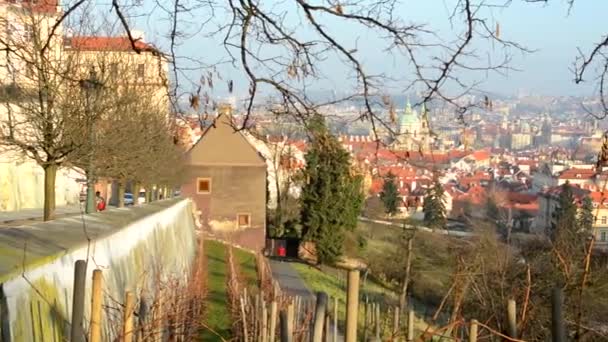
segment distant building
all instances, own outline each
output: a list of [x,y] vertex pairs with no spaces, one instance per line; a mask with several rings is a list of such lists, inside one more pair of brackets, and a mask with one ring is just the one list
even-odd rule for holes
[[182,195],[192,198],[200,213],[200,219],[206,231],[251,249],[260,250],[264,247],[266,232],[266,196],[267,166],[265,160],[240,132],[236,131],[232,120],[230,107],[222,106],[214,123],[205,130],[200,139],[186,154],[186,181],[182,187]]
[[95,71],[102,82],[111,86],[134,89],[152,95],[153,105],[157,106],[168,114],[169,110],[168,85],[168,60],[159,50],[143,40],[143,33],[139,33],[138,39],[134,44],[139,53],[135,51],[128,36],[66,36],[63,41],[66,55],[75,63],[74,67],[82,73],[78,77],[82,78],[87,77],[90,71]]
[[[608,193],[603,193],[600,191],[590,191],[573,185],[571,188],[576,205],[580,208],[582,202],[585,197],[590,197],[593,203],[593,212],[596,218],[595,222],[593,226],[596,242],[596,248],[604,249],[608,248]],[[549,235],[555,223],[555,212],[559,207],[559,196],[562,190],[562,186],[556,186],[547,189],[539,194],[539,212],[535,219],[534,231],[539,234],[545,234]]]
[[[27,90],[22,94],[28,94],[30,90],[38,90],[39,78],[35,65],[31,62],[40,60],[41,41],[48,44],[45,55],[45,61],[50,65],[59,65],[62,61],[62,46],[63,26],[57,22],[63,15],[58,0],[0,0],[0,130],[6,129],[2,123],[7,122],[9,112],[12,112],[13,120],[22,121],[21,113],[23,106],[19,104],[18,90]],[[18,151],[1,149],[0,158],[0,211],[14,211],[29,208],[42,208],[44,204],[44,170],[34,161]],[[57,206],[73,205],[78,203],[81,186],[76,180],[81,177],[77,172],[67,169],[59,169],[56,176],[55,199]],[[49,39],[50,30],[54,30],[55,35]],[[22,132],[34,133],[24,128]]]
[[394,148],[399,150],[416,151],[430,151],[432,148],[434,143],[434,139],[431,135],[431,131],[429,126],[428,113],[425,106],[422,106],[420,116],[411,106],[409,100],[404,111],[399,117],[398,135],[394,144]]
[[558,177],[557,185],[561,185],[567,182],[573,185],[577,185],[582,188],[596,187],[596,171],[594,168],[590,168],[572,167],[574,168],[567,169],[561,172]]
[[517,150],[524,149],[532,146],[532,134],[530,133],[520,132],[518,133],[513,133],[511,137],[511,144],[510,148],[513,150]]

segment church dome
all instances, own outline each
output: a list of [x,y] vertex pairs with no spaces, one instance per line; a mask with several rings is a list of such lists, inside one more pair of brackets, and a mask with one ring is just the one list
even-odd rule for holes
[[400,118],[400,127],[417,125],[421,122],[416,112],[411,107],[411,103],[410,105],[409,100],[404,111]]

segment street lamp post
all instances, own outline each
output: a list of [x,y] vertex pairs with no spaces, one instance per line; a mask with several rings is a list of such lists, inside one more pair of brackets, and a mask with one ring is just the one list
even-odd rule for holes
[[95,69],[90,69],[89,79],[80,80],[80,87],[85,91],[85,118],[87,127],[88,149],[87,162],[85,167],[85,171],[87,186],[86,203],[85,212],[88,214],[95,212],[95,185],[94,162],[94,155],[93,151],[95,142],[94,131],[94,118],[92,117],[91,104],[91,96],[96,94],[103,85],[98,81]]

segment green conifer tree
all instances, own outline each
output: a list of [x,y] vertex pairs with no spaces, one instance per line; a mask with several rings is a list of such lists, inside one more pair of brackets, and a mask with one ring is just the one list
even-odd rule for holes
[[578,209],[570,185],[567,181],[562,187],[558,200],[558,206],[554,213],[554,222],[552,227],[551,238],[553,239],[554,265],[558,275],[557,282],[564,283],[571,279],[572,275],[581,272],[582,261],[586,248],[586,235],[581,232],[577,213]]
[[395,175],[389,172],[387,176],[385,177],[382,191],[380,194],[380,198],[384,204],[385,212],[390,215],[393,215],[397,213],[399,200],[399,195],[397,186],[395,182]]
[[577,213],[577,209],[570,184],[566,181],[562,186],[558,201],[558,206],[554,213],[554,219],[552,236],[555,238],[561,236],[565,238],[573,233],[578,231]]
[[489,196],[486,203],[486,217],[495,224],[499,219],[500,211],[496,202],[496,200],[493,196]]
[[305,183],[300,197],[301,209],[302,239],[315,243],[318,262],[323,263],[332,263],[342,254],[345,231],[355,229],[361,209],[363,200],[362,191],[362,177],[352,173],[349,153],[345,151],[339,142],[328,130],[322,117],[317,115],[311,122],[310,128],[312,136],[308,151],[305,156],[306,167],[303,173]]
[[435,179],[433,186],[427,189],[427,193],[424,199],[423,208],[424,218],[424,222],[427,227],[435,229],[447,229],[447,220],[446,209],[444,201],[444,190],[438,179]]
[[594,220],[593,208],[593,204],[591,198],[587,196],[583,199],[581,208],[579,213],[578,220],[578,224],[581,232],[587,235],[591,234],[592,232]]

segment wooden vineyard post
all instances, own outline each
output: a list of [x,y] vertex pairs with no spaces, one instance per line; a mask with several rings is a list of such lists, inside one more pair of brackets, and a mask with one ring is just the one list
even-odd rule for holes
[[513,338],[517,338],[517,332],[516,311],[516,304],[515,300],[511,299],[508,300],[507,309],[507,317],[508,323],[507,321],[508,333],[509,337]]
[[552,342],[566,342],[566,337],[563,320],[562,306],[563,300],[563,291],[561,287],[555,287],[552,291]]
[[408,311],[408,315],[407,334],[407,341],[409,342],[413,342],[414,340],[414,312],[413,308],[410,307]]
[[478,330],[478,324],[477,320],[473,319],[470,323],[469,340],[469,342],[477,342]]
[[337,342],[338,326],[338,306],[339,304],[337,296],[336,298],[335,296],[334,301],[333,328],[333,332],[332,336],[333,342]]
[[133,319],[135,302],[133,292],[127,291],[125,295],[125,301],[123,321],[123,342],[133,342]]
[[330,312],[331,298],[328,298],[325,315],[325,342],[331,342],[331,317]]
[[280,317],[280,342],[292,342],[293,340],[293,333],[294,332],[289,329],[293,326],[290,323],[290,318],[288,312],[282,311],[281,310]]
[[348,286],[347,297],[346,320],[346,329],[345,342],[357,342],[357,322],[358,312],[359,290],[359,270],[348,270]]
[[242,318],[243,337],[243,341],[246,342],[248,341],[247,320],[246,321],[245,307],[245,300],[242,295],[240,298],[240,307]]
[[267,342],[268,338],[268,317],[267,306],[266,302],[262,300],[262,323],[260,335],[261,335],[261,342]]
[[294,300],[291,306],[292,307],[288,306],[288,316],[291,317],[290,321],[290,331],[294,332],[299,330],[298,329],[297,319],[295,316],[295,312],[299,312],[298,313],[302,312],[301,309],[301,303],[300,298],[299,296],[295,296]]
[[364,317],[363,334],[363,340],[366,341],[368,340],[368,325],[370,324],[369,313],[369,304],[367,297],[364,304],[364,309],[363,313]]
[[393,339],[396,339],[399,332],[400,314],[400,310],[398,306],[397,305],[394,309],[393,326]]
[[103,281],[102,276],[102,271],[98,269],[93,271],[92,284],[92,296],[91,303],[90,328],[89,342],[101,342],[101,329],[102,307],[102,303],[103,299],[102,292]]
[[85,260],[77,260],[75,263],[74,275],[73,292],[71,330],[70,341],[75,342],[84,342],[85,340],[83,322],[84,324],[84,304],[85,298],[86,276],[86,264]]
[[287,312],[287,325],[288,341],[290,342],[293,340],[293,336],[295,327],[295,307],[293,302],[292,302],[288,305]]
[[269,342],[274,342],[275,340],[276,331],[277,315],[277,303],[274,299],[271,303],[270,310],[270,314],[269,333],[268,331],[269,337]]
[[326,293],[322,292],[317,292],[317,297],[315,311],[313,331],[313,342],[322,342],[323,338],[323,334],[325,319],[326,310],[328,298]]
[[375,336],[377,341],[380,341],[381,339],[380,328],[381,318],[381,314],[380,307],[379,303],[377,303],[375,309],[375,314],[376,318],[375,321]]

